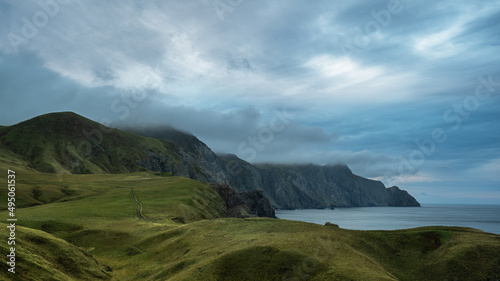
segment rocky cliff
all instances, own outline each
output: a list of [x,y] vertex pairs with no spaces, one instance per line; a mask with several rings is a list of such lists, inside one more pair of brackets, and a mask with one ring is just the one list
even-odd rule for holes
[[[31,168],[45,172],[61,174],[66,173],[124,173],[145,170],[168,172],[207,183],[226,184],[240,193],[245,198],[267,204],[261,197],[266,196],[273,207],[286,209],[370,206],[420,206],[412,196],[396,187],[387,188],[380,182],[367,179],[353,174],[346,165],[253,165],[240,159],[234,155],[217,155],[207,146],[193,135],[167,127],[157,128],[127,129],[128,132],[109,128],[71,112],[44,114],[13,126],[0,128],[0,148],[9,150],[29,163]],[[265,211],[269,207],[262,205],[260,212]]]
[[379,181],[370,180],[353,174],[351,170],[345,165],[326,165],[322,166],[310,164],[304,165],[252,165],[231,154],[223,154],[219,156],[224,159],[233,174],[238,176],[239,183],[234,186],[241,186],[245,189],[251,189],[261,188],[272,203],[275,208],[293,209],[298,208],[356,207],[365,206],[421,206],[411,195],[395,186],[387,188]]
[[274,209],[269,201],[267,197],[265,197],[262,189],[258,189],[250,191],[242,192],[241,195],[245,204],[249,207],[250,215],[261,217],[265,217],[276,218]]
[[168,155],[157,155],[151,154],[149,158],[139,164],[151,170],[166,172],[174,172],[174,174],[191,178],[202,182],[217,183],[223,183],[227,184],[235,182],[232,174],[227,167],[222,159],[215,154],[207,145],[191,134],[177,130],[171,127],[162,127],[136,128],[124,129],[131,133],[160,140],[169,143],[172,147],[171,151],[177,160],[175,165],[164,166],[168,161]]
[[151,137],[170,142],[179,147],[183,169],[175,171],[175,167],[169,167],[176,173],[202,181],[228,184],[232,188],[241,193],[261,189],[264,196],[268,198],[273,207],[279,209],[377,206],[421,206],[418,202],[407,192],[396,187],[386,188],[382,182],[368,179],[356,175],[345,165],[328,165],[322,166],[310,164],[306,165],[254,165],[244,161],[233,154],[221,154],[217,155],[207,146],[194,136],[168,127],[162,128],[153,128],[130,131],[144,136]]
[[210,184],[211,187],[225,200],[228,217],[235,217],[240,218],[256,216],[259,217],[265,217],[276,218],[274,209],[268,199],[263,195],[263,191],[259,189],[240,193],[234,190],[226,184]]

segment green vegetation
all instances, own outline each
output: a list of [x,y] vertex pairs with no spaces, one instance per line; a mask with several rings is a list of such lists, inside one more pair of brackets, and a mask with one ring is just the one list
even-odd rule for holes
[[[179,165],[179,160],[175,153],[175,147],[170,143],[151,138],[144,137],[109,128],[71,112],[62,112],[43,115],[9,127],[0,127],[0,154],[3,162],[8,163],[21,164],[32,169],[44,172],[62,174],[66,173],[87,174],[124,173],[140,171],[145,169],[137,165],[138,161],[149,158],[149,154],[161,155],[170,159]],[[23,156],[21,161],[16,159],[15,154]]]
[[[16,261],[15,278],[12,277],[12,273],[7,272],[8,267],[6,263],[2,263],[2,275],[2,280],[58,280],[62,281],[73,280],[110,280],[110,276],[97,262],[89,253],[61,239],[42,231],[18,226],[16,229]],[[6,243],[0,243],[0,252],[8,254],[10,250]],[[7,233],[2,230],[1,235],[1,241],[7,241]],[[6,224],[0,223],[1,229],[6,229]]]
[[[142,171],[134,163],[151,153],[159,153],[179,164],[174,144],[108,129],[105,138],[94,143],[100,137],[94,130],[98,124],[70,113],[59,113],[55,119],[47,115],[9,127],[0,127],[0,168],[6,176],[6,169],[16,170],[16,280],[316,280],[498,280],[500,276],[500,236],[472,229],[453,227],[430,227],[393,231],[356,231],[341,229],[332,224],[324,226],[301,222],[263,218],[232,219],[226,217],[226,204],[214,190],[205,184],[169,173]],[[4,256],[8,254],[7,231],[2,231],[0,248]],[[4,261],[0,275],[0,280],[13,280]],[[86,156],[81,141],[95,144]],[[7,218],[6,203],[0,205],[0,217]],[[7,191],[0,192],[0,202],[7,202]],[[57,134],[44,129],[48,126],[59,130]],[[177,138],[177,142],[185,142],[186,138]]]
[[[18,220],[18,242],[19,257],[17,271],[26,280],[91,280],[111,278],[111,280],[447,280],[489,280],[500,277],[500,236],[466,228],[431,227],[394,231],[354,231],[300,222],[262,218],[236,219],[225,218],[224,202],[212,189],[196,181],[166,174],[158,176],[151,172],[142,172],[126,174],[58,175],[23,170],[21,165],[16,171],[17,197],[26,207],[15,210]],[[144,219],[137,217],[138,206],[131,193],[132,189],[142,204]],[[9,278],[6,268],[0,274],[4,278]],[[7,217],[6,211],[1,211],[0,216]],[[2,252],[8,251],[4,242]],[[0,200],[7,200],[2,192]],[[2,231],[3,238],[6,242],[6,234]]]

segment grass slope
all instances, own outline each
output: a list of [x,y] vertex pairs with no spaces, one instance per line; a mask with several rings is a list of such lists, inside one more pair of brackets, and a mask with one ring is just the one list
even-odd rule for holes
[[[466,228],[431,227],[394,231],[355,231],[294,221],[258,218],[246,219],[226,219],[224,202],[213,190],[201,183],[185,178],[147,172],[126,174],[58,175],[23,170],[21,165],[16,172],[17,199],[27,207],[16,210],[18,225],[25,226],[18,231],[20,253],[26,257],[19,261],[19,270],[24,272],[24,280],[49,280],[52,275],[64,280],[82,280],[110,276],[111,280],[497,280],[500,276],[500,236]],[[60,265],[57,258],[73,256],[70,264]],[[4,269],[0,274],[0,278],[10,278]],[[142,217],[138,216],[138,201],[142,207]],[[5,192],[1,192],[0,200],[6,202]],[[6,211],[1,211],[0,217],[7,217]]]
[[[58,280],[62,281],[73,280],[110,280],[111,276],[106,272],[104,267],[98,264],[94,257],[86,251],[67,242],[43,231],[17,226],[16,229],[16,260],[15,275],[7,272],[9,267],[6,263],[2,263],[1,270],[1,274],[2,280]],[[2,253],[9,253],[10,251],[6,243],[0,243],[0,249]],[[0,235],[2,241],[7,241],[7,233],[3,230]],[[1,229],[6,229],[6,224],[0,223]]]
[[52,113],[36,117],[12,126],[0,128],[0,158],[8,158],[21,158],[29,167],[39,171],[62,174],[67,172],[82,174],[123,173],[145,170],[137,165],[138,161],[149,158],[148,153],[163,155],[170,158],[173,162],[178,161],[174,152],[175,148],[172,144],[155,139],[138,136],[107,127],[71,112],[63,112],[59,113]]

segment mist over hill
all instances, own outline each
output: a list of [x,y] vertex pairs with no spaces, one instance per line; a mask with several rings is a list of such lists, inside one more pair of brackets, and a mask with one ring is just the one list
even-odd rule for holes
[[18,156],[29,163],[30,167],[38,171],[61,174],[67,173],[80,174],[122,173],[148,170],[160,172],[167,172],[205,182],[219,184],[227,184],[239,192],[261,190],[275,208],[293,209],[300,208],[352,207],[371,206],[421,206],[408,192],[395,187],[386,188],[381,182],[367,179],[353,174],[346,165],[326,165],[322,166],[310,164],[295,165],[287,164],[268,164],[254,165],[239,158],[235,155],[225,154],[216,155],[212,150],[195,136],[170,127],[130,128],[125,131],[110,128],[71,112],[62,112],[42,115],[15,125],[0,128],[0,140],[3,148]]

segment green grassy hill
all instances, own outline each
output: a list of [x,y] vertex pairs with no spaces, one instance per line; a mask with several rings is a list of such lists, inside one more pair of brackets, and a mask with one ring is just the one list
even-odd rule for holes
[[[17,242],[16,247],[16,260],[15,275],[7,272],[9,266],[3,262],[1,268],[2,272],[2,280],[55,280],[59,281],[76,280],[110,280],[111,276],[105,270],[95,259],[92,255],[78,247],[43,231],[18,226],[16,229],[16,238]],[[0,249],[2,253],[9,253],[9,248],[6,243],[0,243]],[[7,234],[2,230],[1,237],[2,241],[7,241]],[[0,223],[1,229],[6,229],[6,224]]]
[[[380,182],[369,180],[353,174],[347,166],[288,165],[257,167],[236,157],[224,160],[219,157],[207,146],[193,135],[166,127],[130,129],[131,133],[107,127],[72,112],[60,112],[42,115],[12,126],[0,127],[0,165],[20,166],[25,169],[57,174],[59,178],[67,174],[114,174],[146,171],[169,172],[203,182],[228,184],[237,191],[241,192],[262,189],[264,194],[275,208],[323,208],[333,206],[345,207],[364,206],[420,206],[412,196],[396,187],[387,188]],[[53,199],[65,195],[58,192]],[[37,202],[22,202],[29,205]]]
[[[240,219],[227,218],[225,202],[213,189],[201,182],[167,173],[147,171],[137,165],[137,161],[152,154],[165,155],[173,165],[179,165],[178,148],[174,143],[138,136],[112,129],[101,128],[99,124],[72,113],[60,113],[40,117],[9,127],[0,127],[0,169],[5,176],[8,168],[16,171],[17,264],[15,277],[9,274],[4,261],[0,275],[0,280],[253,280],[500,280],[500,236],[467,228],[431,227],[394,231],[355,231],[294,221],[258,218]],[[4,231],[0,231],[0,248],[4,254],[8,254],[6,224],[0,224]],[[0,217],[7,218],[6,204],[0,204]],[[0,194],[0,202],[7,202],[6,186]]]
[[[263,218],[237,219],[225,218],[224,202],[210,187],[191,179],[147,172],[121,174],[59,175],[25,170],[18,166],[17,177],[17,198],[27,206],[16,210],[19,228],[19,254],[18,271],[23,280],[52,280],[53,275],[62,280],[220,280],[497,280],[500,276],[500,236],[466,228],[431,227],[394,231],[355,231],[301,222]],[[1,270],[0,277],[9,280],[7,270]],[[1,192],[0,200],[6,202],[5,192]],[[0,217],[7,217],[6,211],[1,211]],[[2,232],[2,240],[6,241],[6,232]]]
[[137,164],[140,160],[149,158],[151,154],[162,155],[173,163],[177,161],[173,144],[155,139],[138,136],[107,127],[71,112],[64,112],[60,113],[52,113],[36,117],[12,126],[0,128],[0,144],[25,161],[29,167],[39,171],[60,174],[69,172],[78,174],[123,173],[145,170]]

